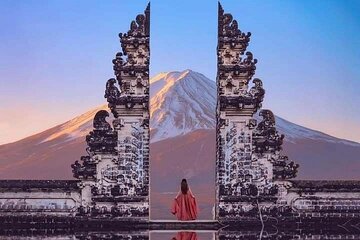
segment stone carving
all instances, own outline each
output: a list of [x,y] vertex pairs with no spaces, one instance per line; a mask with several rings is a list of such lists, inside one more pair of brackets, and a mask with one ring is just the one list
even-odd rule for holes
[[106,89],[104,97],[106,98],[110,105],[111,103],[112,107],[115,103],[116,105],[117,100],[120,96],[120,92],[116,85],[116,80],[113,78],[112,78],[108,80],[106,84]]
[[115,76],[118,81],[120,86],[121,86],[121,73],[122,67],[124,64],[123,54],[122,52],[118,52],[112,62],[113,62],[113,68]]
[[253,206],[259,202],[276,201],[284,184],[275,181],[295,178],[298,166],[293,162],[289,161],[287,157],[280,154],[284,136],[278,133],[275,126],[275,119],[273,113],[268,110],[261,110],[259,114],[263,119],[258,123],[254,118],[254,114],[261,109],[265,93],[262,81],[257,78],[252,79],[253,86],[249,89],[249,84],[255,73],[257,61],[251,52],[246,51],[250,39],[251,33],[244,34],[238,28],[238,24],[231,14],[226,14],[219,3],[218,56],[218,72],[217,81],[218,85],[217,134],[217,160],[216,164],[217,176],[217,203],[216,216],[221,220],[232,218],[239,218],[250,215],[254,211],[259,211]]
[[91,199],[83,202],[77,214],[82,215],[98,217],[110,215],[114,217],[147,219],[149,212],[149,122],[149,58],[150,54],[149,43],[149,37],[150,6],[149,4],[144,13],[137,16],[130,26],[130,30],[125,34],[119,34],[122,51],[117,53],[113,62],[113,68],[116,79],[112,78],[107,81],[104,95],[115,118],[112,122],[112,126],[106,119],[109,115],[108,111],[102,110],[97,113],[94,119],[94,130],[89,133],[86,138],[89,156],[82,157],[82,163],[76,162],[72,165],[75,178],[88,180],[80,184],[84,195],[91,195]]
[[86,137],[86,141],[88,145],[88,151],[95,153],[116,153],[117,139],[117,132],[113,131],[110,124],[104,119],[109,116],[108,112],[104,110],[100,110],[95,116],[93,122],[94,130],[89,133]]
[[120,105],[126,106],[127,109],[131,109],[136,105],[143,105],[144,108],[148,108],[149,81],[149,67],[150,51],[149,47],[150,21],[150,6],[149,4],[144,13],[137,16],[135,21],[132,21],[129,31],[125,34],[119,34],[122,51],[117,53],[113,62],[114,73],[120,87],[120,91],[115,84],[114,79],[109,80],[106,87],[105,96],[109,103],[109,107],[116,118],[119,116],[119,109],[115,109]]
[[233,18],[231,14],[225,14],[223,9],[220,3],[219,2],[218,11],[218,43],[220,48],[222,48],[224,44],[228,46],[233,49],[234,48],[239,49],[240,54],[243,54],[250,40],[251,33],[242,33],[238,27],[238,24],[236,20],[233,20]]
[[97,130],[105,131],[112,130],[111,126],[110,125],[106,120],[107,117],[109,117],[109,113],[108,112],[104,110],[101,110],[97,112],[94,118],[93,125],[94,129]]
[[275,127],[275,118],[273,114],[270,110],[261,110],[259,114],[263,119],[258,125],[256,129],[253,133],[254,145],[254,149],[256,153],[262,153],[266,151],[280,151],[282,143],[283,143],[284,135],[280,135],[277,131]]
[[83,156],[79,159],[81,159],[82,164],[79,163],[79,161],[75,161],[75,163],[71,165],[73,174],[74,177],[78,179],[95,179],[96,169],[95,161],[94,163],[90,157],[91,156]]
[[[89,154],[110,153],[116,153],[117,139],[117,133],[113,131],[110,125],[105,119],[110,115],[106,110],[101,110],[95,115],[93,123],[94,130],[89,133],[86,137],[86,139],[88,146],[87,150]],[[90,156],[82,156],[81,159],[82,164],[77,161],[71,165],[73,172],[75,178],[84,179],[94,179],[96,174],[96,160]]]
[[150,27],[150,4],[146,7],[145,14],[140,14],[136,17],[136,21],[132,21],[130,26],[130,30],[128,32],[128,36],[147,36],[149,35]]
[[282,180],[295,178],[297,174],[299,166],[299,164],[295,164],[292,160],[291,162],[287,156],[279,156],[279,158],[275,160],[273,164],[274,168],[273,172],[275,181],[276,180]]
[[265,90],[263,89],[263,85],[261,80],[257,78],[256,77],[253,81],[253,82],[255,85],[250,89],[249,93],[251,96],[253,100],[253,103],[255,107],[257,110],[261,108],[262,106],[262,102],[265,94]]
[[257,59],[254,59],[252,53],[250,52],[246,52],[246,57],[242,58],[240,54],[240,50],[234,49],[230,49],[228,46],[226,49],[222,50],[219,51],[218,56],[218,60],[221,64],[219,66],[219,70],[232,71],[233,75],[244,79],[242,80],[245,81],[245,84],[248,84],[249,81],[253,76],[255,74]]

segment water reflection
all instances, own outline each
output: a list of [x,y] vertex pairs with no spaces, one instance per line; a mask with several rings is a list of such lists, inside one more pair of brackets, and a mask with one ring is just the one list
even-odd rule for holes
[[347,232],[337,233],[333,232],[329,233],[323,232],[319,229],[319,233],[304,233],[299,229],[294,232],[278,232],[274,233],[242,230],[243,231],[221,231],[217,232],[213,231],[148,231],[126,232],[90,232],[62,234],[50,233],[49,232],[41,234],[32,234],[28,232],[18,232],[14,233],[8,232],[7,233],[3,232],[0,233],[0,240],[11,240],[15,239],[24,240],[42,239],[59,240],[95,240],[102,239],[107,240],[111,239],[126,240],[234,240],[271,239],[302,239],[306,240],[315,239],[360,239],[360,232],[355,233],[351,232]]
[[180,232],[172,231],[166,231],[160,232],[156,231],[152,231],[150,234],[150,240],[213,240],[215,236],[214,232],[206,231],[197,232],[195,231],[178,231]]
[[174,240],[198,240],[197,235],[197,233],[195,232],[179,232],[171,239]]

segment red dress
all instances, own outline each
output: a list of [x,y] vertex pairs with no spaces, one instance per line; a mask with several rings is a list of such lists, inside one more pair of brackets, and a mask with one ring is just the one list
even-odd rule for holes
[[196,233],[194,232],[178,232],[176,236],[171,239],[174,240],[196,240],[198,239]]
[[197,207],[196,200],[190,189],[189,188],[188,193],[184,194],[180,191],[174,200],[172,205],[172,209],[171,210],[172,214],[176,215],[177,219],[182,221],[191,220],[195,220],[197,217],[198,211]]

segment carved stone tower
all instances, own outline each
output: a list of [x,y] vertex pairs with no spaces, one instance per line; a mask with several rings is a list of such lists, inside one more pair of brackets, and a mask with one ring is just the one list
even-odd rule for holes
[[[216,218],[220,220],[240,218],[254,210],[254,202],[264,202],[276,199],[279,193],[279,187],[281,183],[275,181],[295,177],[297,165],[288,161],[287,157],[280,155],[281,147],[284,135],[279,135],[275,127],[275,118],[270,110],[261,110],[258,114],[263,118],[258,124],[255,115],[261,108],[265,92],[261,80],[253,77],[255,73],[257,60],[253,58],[253,54],[246,50],[250,40],[251,33],[244,33],[239,30],[237,21],[233,19],[232,15],[225,12],[219,2],[218,17],[218,44],[217,51],[218,59],[217,90],[217,120],[216,135],[217,139],[216,174]],[[249,89],[249,82],[254,85]]]
[[96,216],[109,216],[145,220],[149,219],[149,69],[150,51],[149,47],[150,33],[150,6],[149,4],[144,13],[137,16],[135,21],[131,21],[130,30],[125,34],[119,33],[122,52],[117,53],[113,61],[115,78],[109,79],[106,84],[105,96],[114,117],[111,125],[106,119],[109,115],[108,111],[102,110],[97,113],[94,119],[94,129],[86,138],[88,146],[87,150],[88,155],[81,158],[82,163],[77,162],[72,165],[75,178],[81,179],[82,199],[79,215]]

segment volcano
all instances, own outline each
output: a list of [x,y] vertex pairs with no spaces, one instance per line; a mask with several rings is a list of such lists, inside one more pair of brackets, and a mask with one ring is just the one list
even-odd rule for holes
[[[215,178],[215,123],[216,83],[201,74],[190,70],[185,71],[161,73],[153,77],[150,81],[150,91],[151,95],[150,106],[151,119],[150,124],[151,134],[150,157],[151,205],[151,219],[173,219],[169,211],[171,200],[177,192],[182,178],[187,178],[194,193],[198,199],[200,210],[200,219],[210,219],[215,196],[214,186]],[[101,105],[71,120],[42,132],[12,143],[5,144],[0,146],[0,179],[72,179],[71,164],[81,156],[86,154],[85,136],[91,131],[93,118],[97,111],[104,109],[108,110],[107,105]],[[276,115],[277,130],[286,136],[283,146],[284,153],[291,159],[300,164],[298,178],[318,180],[327,179],[359,179],[360,159],[360,144],[355,142],[337,138],[290,122]]]

